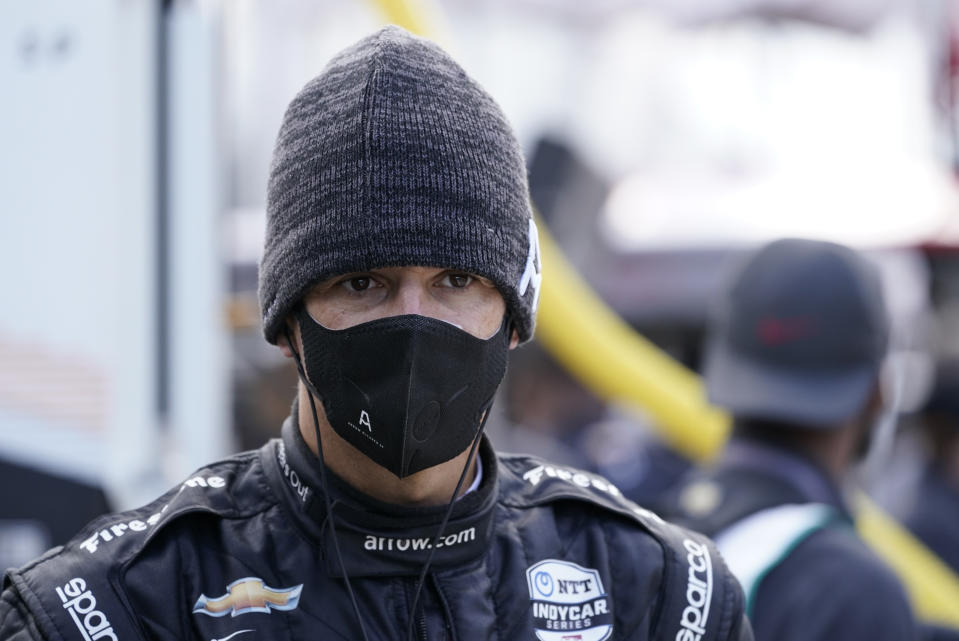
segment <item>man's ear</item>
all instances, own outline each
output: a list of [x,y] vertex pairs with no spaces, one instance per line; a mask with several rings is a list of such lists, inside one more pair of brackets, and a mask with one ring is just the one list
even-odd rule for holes
[[514,329],[510,340],[509,347],[510,350],[514,349],[519,343],[519,339],[518,332]]
[[[284,331],[279,334],[277,341],[277,345],[281,350],[285,357],[293,359],[293,352],[287,338],[287,332]],[[298,327],[294,318],[288,316],[285,323],[290,335],[292,336],[297,343],[299,343]],[[299,352],[299,346],[297,346],[298,350]]]

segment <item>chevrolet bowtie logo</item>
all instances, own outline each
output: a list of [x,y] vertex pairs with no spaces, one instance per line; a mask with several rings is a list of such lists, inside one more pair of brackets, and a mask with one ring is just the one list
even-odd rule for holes
[[297,607],[303,584],[284,589],[275,589],[264,585],[262,579],[255,577],[246,577],[233,582],[227,586],[227,593],[220,597],[212,599],[202,594],[194,606],[193,612],[219,617],[229,614],[234,617],[245,613],[260,612],[269,614],[272,609],[284,611],[292,610]]

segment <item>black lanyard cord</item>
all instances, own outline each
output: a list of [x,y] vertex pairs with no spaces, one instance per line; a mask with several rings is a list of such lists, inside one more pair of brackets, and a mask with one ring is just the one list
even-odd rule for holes
[[322,489],[336,555],[352,605],[356,619],[361,631],[364,641],[369,641],[358,605],[342,556],[336,531],[335,519],[330,501],[326,477],[326,468],[322,448],[322,441],[319,429],[318,416],[314,396],[316,392],[307,379],[299,354],[296,349],[288,327],[284,327],[284,332],[294,359],[300,380],[307,387],[312,416],[317,447],[317,456],[319,461]]
[[485,409],[472,443],[469,453],[445,512],[441,523],[433,539],[428,556],[419,575],[411,607],[407,635],[407,641],[412,641],[413,629],[413,623],[420,593],[423,587],[427,573],[440,539],[443,535],[457,498],[462,487],[471,463],[474,457],[483,432],[492,402],[492,399]]

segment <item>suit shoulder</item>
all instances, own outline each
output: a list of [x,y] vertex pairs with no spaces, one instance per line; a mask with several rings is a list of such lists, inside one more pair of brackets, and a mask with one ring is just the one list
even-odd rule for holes
[[564,465],[553,464],[533,456],[510,454],[498,454],[501,484],[501,502],[509,506],[518,508],[535,507],[566,500],[579,501],[592,504],[609,511],[643,519],[661,520],[658,516],[627,499],[615,485],[600,475]]
[[81,550],[94,557],[99,553],[122,561],[146,546],[156,535],[176,521],[193,514],[204,513],[227,518],[239,518],[259,512],[275,502],[267,486],[259,458],[259,450],[238,454],[199,469],[158,498],[142,507],[101,517],[92,522],[76,537],[64,546],[64,551]]
[[667,522],[654,512],[637,504],[625,497],[616,485],[600,475],[568,466],[553,464],[534,456],[507,454],[499,454],[501,489],[500,503],[508,507],[526,509],[549,506],[556,511],[562,511],[571,505],[573,510],[591,509],[597,514],[622,523],[630,523],[666,542],[676,544],[691,535],[691,531],[678,525]]
[[143,507],[98,517],[65,545],[54,548],[39,558],[18,569],[8,571],[3,581],[4,589],[14,590],[36,620],[47,630],[78,602],[83,608],[92,607],[99,598],[101,602],[116,601],[112,620],[123,620],[121,576],[127,566],[150,546],[160,532],[193,515],[202,514],[223,518],[243,518],[268,509],[276,503],[264,478],[259,451],[239,454],[199,469],[177,486]]
[[4,587],[0,595],[0,639],[7,641],[40,641],[44,639],[37,627],[35,620],[27,609],[25,604],[12,587]]

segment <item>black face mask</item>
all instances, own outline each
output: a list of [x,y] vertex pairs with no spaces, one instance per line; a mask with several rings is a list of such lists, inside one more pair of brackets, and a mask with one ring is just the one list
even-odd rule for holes
[[301,304],[297,312],[303,347],[303,365],[309,380],[307,384],[322,403],[329,422],[337,434],[379,464],[401,478],[452,459],[471,446],[506,370],[509,339],[508,323],[504,322],[496,334],[488,339],[480,339],[443,321],[416,315],[388,317],[340,330],[330,330],[316,323]]

